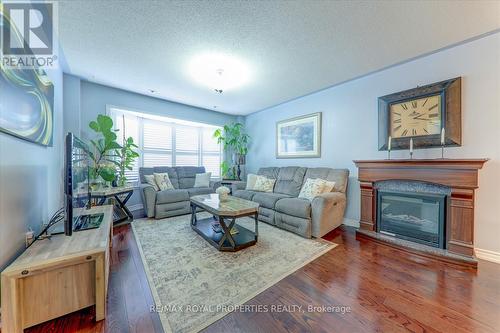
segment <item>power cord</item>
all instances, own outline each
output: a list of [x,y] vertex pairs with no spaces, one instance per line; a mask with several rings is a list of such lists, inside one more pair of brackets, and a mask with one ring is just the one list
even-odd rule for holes
[[47,232],[49,228],[53,226],[65,218],[65,212],[64,207],[62,207],[54,213],[43,230],[39,233],[27,247],[27,248],[32,245],[35,241],[39,239],[50,238],[50,236]]

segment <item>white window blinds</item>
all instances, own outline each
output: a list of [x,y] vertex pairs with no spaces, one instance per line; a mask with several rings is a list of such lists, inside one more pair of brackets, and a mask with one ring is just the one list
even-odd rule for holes
[[132,136],[139,147],[140,156],[137,160],[133,170],[127,172],[126,176],[129,182],[138,183],[138,166],[150,167],[159,166],[204,166],[207,172],[212,172],[212,178],[220,178],[220,165],[222,161],[222,152],[221,147],[213,137],[214,131],[219,127],[198,123],[179,121],[169,118],[153,116],[146,114],[114,108],[110,108],[109,112],[115,124],[115,128],[120,130],[118,134],[121,143],[123,124],[123,117],[125,117],[125,133],[127,137]]

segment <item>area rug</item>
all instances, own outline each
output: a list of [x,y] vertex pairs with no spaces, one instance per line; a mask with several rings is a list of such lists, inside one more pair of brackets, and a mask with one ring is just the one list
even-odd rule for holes
[[[156,304],[150,311],[158,311],[165,332],[197,332],[224,316],[296,270],[335,247],[336,244],[322,240],[306,239],[294,234],[263,223],[259,223],[259,238],[256,245],[234,253],[220,252],[190,228],[190,215],[159,220],[147,219],[135,220],[132,225]],[[253,220],[249,218],[237,219],[237,224],[253,230]],[[198,218],[209,217],[208,213],[199,213]]]

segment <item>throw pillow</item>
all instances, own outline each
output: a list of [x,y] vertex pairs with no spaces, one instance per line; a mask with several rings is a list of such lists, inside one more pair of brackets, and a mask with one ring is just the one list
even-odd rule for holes
[[174,188],[169,178],[168,173],[154,173],[154,178],[160,190],[173,190]]
[[255,174],[248,174],[247,177],[246,190],[253,190],[255,188],[255,184],[258,176]]
[[317,179],[307,178],[305,182],[302,187],[298,197],[307,199],[311,201],[317,196],[322,193],[323,187],[323,182],[319,179]]
[[318,179],[320,178],[316,179],[321,185],[322,187],[321,193],[325,193],[332,192],[333,188],[334,190],[335,182],[331,181],[323,180],[325,179]]
[[253,190],[257,191],[266,192],[273,192],[274,185],[276,181],[275,179],[270,179],[266,177],[262,176],[257,176],[257,177]]
[[209,187],[210,185],[211,172],[207,172],[209,173],[205,173],[197,174],[195,176],[195,182],[193,187],[195,188],[204,187]]
[[144,177],[146,181],[146,183],[154,187],[155,191],[159,191],[160,190],[159,187],[156,182],[154,178],[154,175],[144,175]]

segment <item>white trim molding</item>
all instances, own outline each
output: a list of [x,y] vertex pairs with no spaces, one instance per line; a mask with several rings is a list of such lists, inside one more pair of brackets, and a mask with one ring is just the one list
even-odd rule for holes
[[344,218],[343,220],[343,224],[347,226],[356,227],[354,228],[359,228],[360,224],[359,225],[359,221],[352,219],[348,218]]
[[500,264],[500,253],[488,250],[476,248],[474,250],[477,258],[488,261]]

